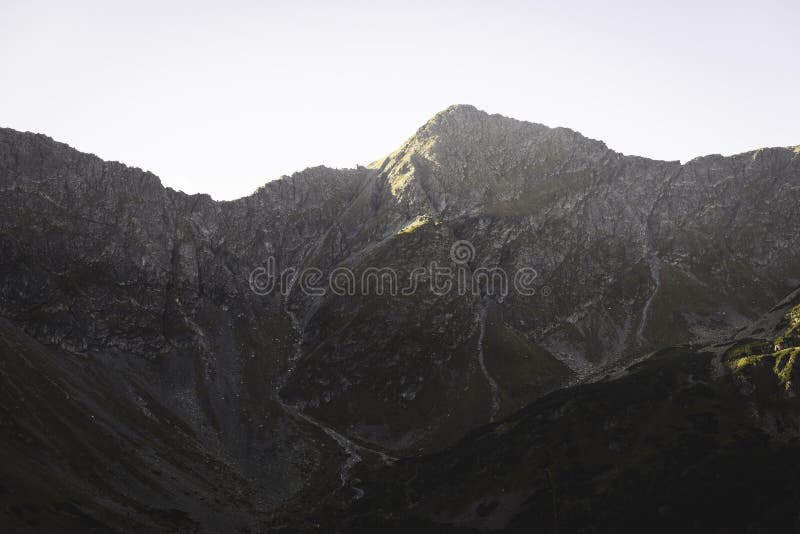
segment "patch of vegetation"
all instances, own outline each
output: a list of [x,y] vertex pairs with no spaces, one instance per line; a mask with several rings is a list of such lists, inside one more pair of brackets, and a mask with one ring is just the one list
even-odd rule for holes
[[788,323],[787,328],[784,333],[776,337],[770,342],[758,341],[745,343],[731,348],[726,354],[724,360],[727,366],[734,372],[738,372],[765,361],[774,360],[772,370],[784,388],[788,391],[793,384],[792,379],[795,362],[800,351],[800,336],[798,336],[798,326],[800,326],[800,304],[791,309],[786,315]]
[[418,216],[398,232],[398,235],[408,234],[413,232],[417,229],[426,224],[430,222],[430,217],[425,215]]

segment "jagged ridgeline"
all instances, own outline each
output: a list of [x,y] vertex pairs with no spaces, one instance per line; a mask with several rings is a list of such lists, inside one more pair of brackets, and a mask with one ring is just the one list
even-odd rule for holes
[[[702,359],[713,371],[703,381],[732,380],[718,402],[734,411],[745,395],[779,385],[781,404],[792,394],[797,319],[786,309],[776,320],[773,305],[800,285],[795,209],[800,203],[800,155],[795,148],[769,148],[730,157],[706,156],[683,164],[622,155],[576,132],[490,115],[469,106],[453,106],[435,116],[395,152],[365,167],[349,170],[316,167],[268,183],[251,196],[225,203],[164,188],[155,175],[76,151],[45,136],[0,129],[0,449],[4,457],[0,487],[3,519],[12,530],[223,531],[275,529],[294,517],[293,528],[309,529],[327,516],[331,529],[350,512],[353,528],[377,519],[361,510],[364,503],[402,515],[422,497],[433,503],[412,520],[527,529],[532,520],[518,503],[492,497],[500,487],[465,478],[459,484],[481,485],[481,495],[445,503],[458,484],[435,497],[408,480],[409,496],[376,490],[375,472],[404,481],[409,457],[471,451],[476,430],[491,422],[494,446],[522,455],[523,441],[506,442],[509,421],[571,397],[567,386],[599,379],[668,346],[728,344],[712,356],[657,358],[644,366],[655,374],[662,360],[683,380]],[[435,263],[472,275],[482,269],[535,272],[531,292],[438,291],[426,280],[411,292],[308,292],[292,277],[271,292],[253,288],[253,273],[271,264],[279,271],[317,269],[323,279],[344,268],[360,281],[369,269],[387,269],[404,276]],[[633,374],[588,390],[620,396],[641,394]],[[457,480],[434,456],[421,467],[419,484]],[[622,404],[599,403],[594,418],[615,417]],[[750,332],[759,317],[781,331]],[[555,422],[552,447],[570,435]],[[542,495],[543,487],[525,486],[518,497]],[[452,254],[455,243],[469,245],[464,256]],[[518,476],[551,484],[523,469]],[[496,467],[510,459],[499,454],[490,459]],[[554,468],[533,463],[556,478]],[[422,476],[432,464],[439,474]]]

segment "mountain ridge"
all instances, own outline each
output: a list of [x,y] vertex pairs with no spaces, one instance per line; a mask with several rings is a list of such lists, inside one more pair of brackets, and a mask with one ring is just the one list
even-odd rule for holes
[[[466,435],[571,384],[613,371],[664,347],[725,340],[760,317],[797,286],[800,243],[792,216],[800,201],[798,152],[774,148],[726,158],[713,156],[684,164],[624,156],[569,129],[553,129],[460,107],[441,113],[377,166],[352,169],[311,168],[265,184],[250,196],[228,202],[166,189],[154,174],[84,154],[43,136],[0,129],[0,328],[4,357],[4,406],[25,406],[24,398],[35,399],[28,419],[9,409],[0,414],[7,429],[0,446],[39,477],[27,479],[16,470],[8,476],[33,488],[23,505],[40,509],[67,505],[50,491],[36,504],[36,480],[50,481],[92,517],[123,516],[133,505],[140,530],[209,526],[210,516],[251,528],[288,503],[329,497],[331,488],[342,487],[336,498],[350,499],[364,491],[357,473],[393,457],[412,457],[447,450]],[[250,283],[252,273],[273,261],[278,270],[317,268],[324,276],[345,267],[358,278],[369,268],[387,268],[401,274],[431,263],[453,265],[452,247],[461,241],[472,247],[464,269],[495,268],[511,274],[524,267],[537,271],[534,294],[477,292],[437,294],[425,284],[412,294],[309,295],[293,283],[286,293],[256,293]],[[51,437],[38,426],[37,415],[66,419],[72,426]],[[148,484],[161,487],[164,499],[183,514],[172,514],[144,489]],[[129,447],[130,438],[152,443],[152,450]],[[189,437],[176,444],[175,427]],[[53,464],[54,456],[73,459],[62,465]],[[84,450],[89,464],[71,456]],[[101,500],[109,485],[116,497]],[[208,482],[198,491],[197,472]],[[128,488],[131,477],[145,482]]]
[[[144,230],[143,244],[166,232],[172,253],[159,252],[157,278],[173,272],[180,284],[196,284],[200,291],[219,285],[214,291],[221,296],[246,293],[247,266],[257,267],[268,253],[276,256],[282,267],[318,267],[328,271],[339,265],[355,266],[371,257],[364,252],[395,245],[397,232],[417,220],[444,221],[448,240],[469,237],[484,262],[512,271],[532,258],[544,284],[561,288],[566,294],[530,302],[513,295],[500,308],[518,331],[579,373],[593,373],[596,367],[626,356],[655,335],[648,323],[659,323],[661,307],[659,288],[687,288],[710,304],[708,273],[695,272],[685,259],[719,249],[720,236],[707,234],[707,223],[719,233],[723,227],[724,209],[710,214],[700,200],[724,188],[760,188],[744,169],[748,165],[768,174],[777,166],[796,165],[795,154],[778,149],[753,152],[751,156],[727,158],[710,157],[683,165],[624,156],[565,128],[561,130],[487,114],[469,106],[454,106],[440,113],[376,169],[336,170],[318,166],[266,184],[252,195],[235,201],[216,202],[206,195],[186,195],[163,187],[154,175],[82,155],[34,136],[42,153],[56,152],[71,167],[95,169],[91,182],[76,174],[65,190],[45,176],[21,194],[38,194],[63,206],[92,187],[106,189],[108,180],[117,181],[124,191],[139,182],[121,183],[121,173],[140,178],[148,202],[128,215],[134,234]],[[688,331],[736,327],[767,305],[768,299],[753,311],[730,291],[738,283],[735,279],[712,291],[730,294],[709,308],[710,315],[695,326],[698,301],[681,320]],[[295,291],[281,303],[271,299],[276,314],[289,309],[300,325],[316,331],[314,316],[324,302],[307,298]],[[694,250],[673,250],[671,259],[653,248],[670,246],[671,233],[684,231],[676,219],[690,213],[695,221],[682,247],[701,238],[709,244]],[[624,268],[635,284],[599,310],[594,303],[609,291],[619,291],[626,282],[607,280],[604,274]],[[21,154],[8,144],[12,162],[27,161],[41,174],[41,157]],[[219,255],[228,258],[204,275],[198,254]],[[565,253],[575,255],[588,246],[590,263],[565,264]],[[741,241],[743,251],[775,238],[756,231],[757,238]],[[778,221],[775,228],[785,227],[782,249],[795,239],[785,221]],[[422,247],[428,259],[438,257],[448,246]],[[761,259],[756,266],[772,264],[771,271],[780,270],[780,256]],[[113,206],[129,210],[110,189],[103,193]],[[488,223],[496,227],[495,234],[484,236],[480,228]],[[421,225],[414,234],[427,235],[437,227]],[[777,279],[772,299],[788,287]],[[679,203],[673,208],[666,200],[677,190]],[[609,239],[622,254],[608,256]],[[94,207],[85,205],[82,217],[90,217]],[[673,343],[682,340],[687,333],[671,334]],[[782,199],[776,189],[778,201],[790,206],[792,196]],[[497,254],[495,246],[502,242],[508,252]],[[639,293],[632,305],[626,291]],[[722,258],[732,253],[721,249],[714,253]],[[147,228],[138,228],[139,220],[150,221]],[[662,274],[675,280],[662,285]],[[573,283],[583,278],[586,290]],[[106,220],[119,218],[112,209]],[[754,232],[743,225],[738,232]],[[169,343],[157,341],[163,351]],[[23,178],[13,167],[8,172]]]
[[[699,155],[685,161],[677,160],[666,160],[633,154],[626,154],[609,148],[604,141],[588,137],[571,128],[562,126],[552,127],[539,123],[517,119],[497,113],[489,113],[469,104],[453,104],[434,115],[394,151],[366,165],[367,168],[376,169],[394,154],[403,150],[405,146],[419,141],[420,136],[425,138],[439,134],[442,123],[452,124],[445,119],[453,116],[474,118],[479,117],[483,120],[499,121],[508,123],[531,126],[552,131],[562,131],[568,134],[573,134],[586,141],[600,144],[604,148],[620,156],[641,159],[654,162],[671,163],[679,163],[682,167],[693,161],[708,158],[729,158],[749,156],[756,156],[758,152],[765,150],[777,150],[784,149],[796,152],[800,151],[800,145],[774,146],[756,148],[733,154],[726,155],[715,153]],[[156,177],[164,188],[192,197],[197,196],[207,196],[216,202],[236,202],[252,196],[270,183],[288,179],[315,169],[342,170],[351,170],[347,167],[341,168],[329,167],[323,164],[311,166],[288,175],[284,175],[266,181],[254,191],[237,198],[228,200],[218,200],[203,192],[187,193],[163,183],[160,177],[151,171],[116,160],[104,160],[92,152],[83,152],[62,141],[57,140],[44,133],[18,130],[0,126],[0,130],[4,130],[6,134],[34,136],[60,147],[68,149],[92,157],[109,164],[115,164]],[[464,123],[463,119],[456,123]]]

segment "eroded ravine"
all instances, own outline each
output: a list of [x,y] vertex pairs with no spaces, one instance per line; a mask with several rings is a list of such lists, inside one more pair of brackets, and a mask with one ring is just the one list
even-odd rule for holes
[[641,345],[645,344],[644,332],[647,322],[651,305],[661,286],[659,260],[654,254],[648,257],[648,263],[651,277],[654,283],[654,289],[642,309],[641,318],[637,331],[637,336]]
[[486,303],[482,303],[477,314],[477,320],[479,331],[477,347],[479,366],[489,386],[491,395],[491,403],[490,422],[494,422],[495,418],[500,410],[500,405],[499,388],[497,382],[490,374],[486,365],[483,344],[485,333],[488,311],[488,307]]
[[288,358],[286,371],[277,378],[273,393],[273,397],[285,413],[316,428],[332,439],[343,451],[346,457],[338,472],[342,487],[349,486],[354,492],[354,500],[362,499],[365,490],[355,485],[355,481],[351,480],[350,472],[357,464],[363,461],[363,455],[368,454],[376,456],[386,465],[390,465],[398,459],[382,451],[359,444],[315,418],[301,411],[301,409],[284,401],[280,395],[280,391],[288,381],[296,368],[296,363],[302,355],[302,343],[303,333],[302,324],[294,312],[287,309],[286,311],[297,334],[297,340],[294,353]]

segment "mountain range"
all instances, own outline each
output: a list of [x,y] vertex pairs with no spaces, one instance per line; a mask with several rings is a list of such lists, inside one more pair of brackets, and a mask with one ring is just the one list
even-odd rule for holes
[[[800,197],[800,147],[766,148],[728,157],[711,155],[680,163],[623,155],[574,131],[518,121],[459,104],[437,114],[391,155],[357,169],[312,168],[268,183],[248,197],[224,202],[171,190],[151,173],[76,151],[43,135],[0,128],[0,520],[8,532],[475,532],[602,532],[616,530],[767,532],[800,530],[797,457],[800,429],[795,363],[800,344],[800,239],[796,220]],[[316,273],[318,282],[344,272],[359,281],[399,272],[399,284],[421,268],[414,291],[308,291],[298,273]],[[431,282],[433,264],[474,279],[481,272],[490,274],[477,289],[442,291]],[[495,291],[489,283],[494,273],[529,273],[527,290]],[[286,277],[261,287],[257,275],[288,273]]]

